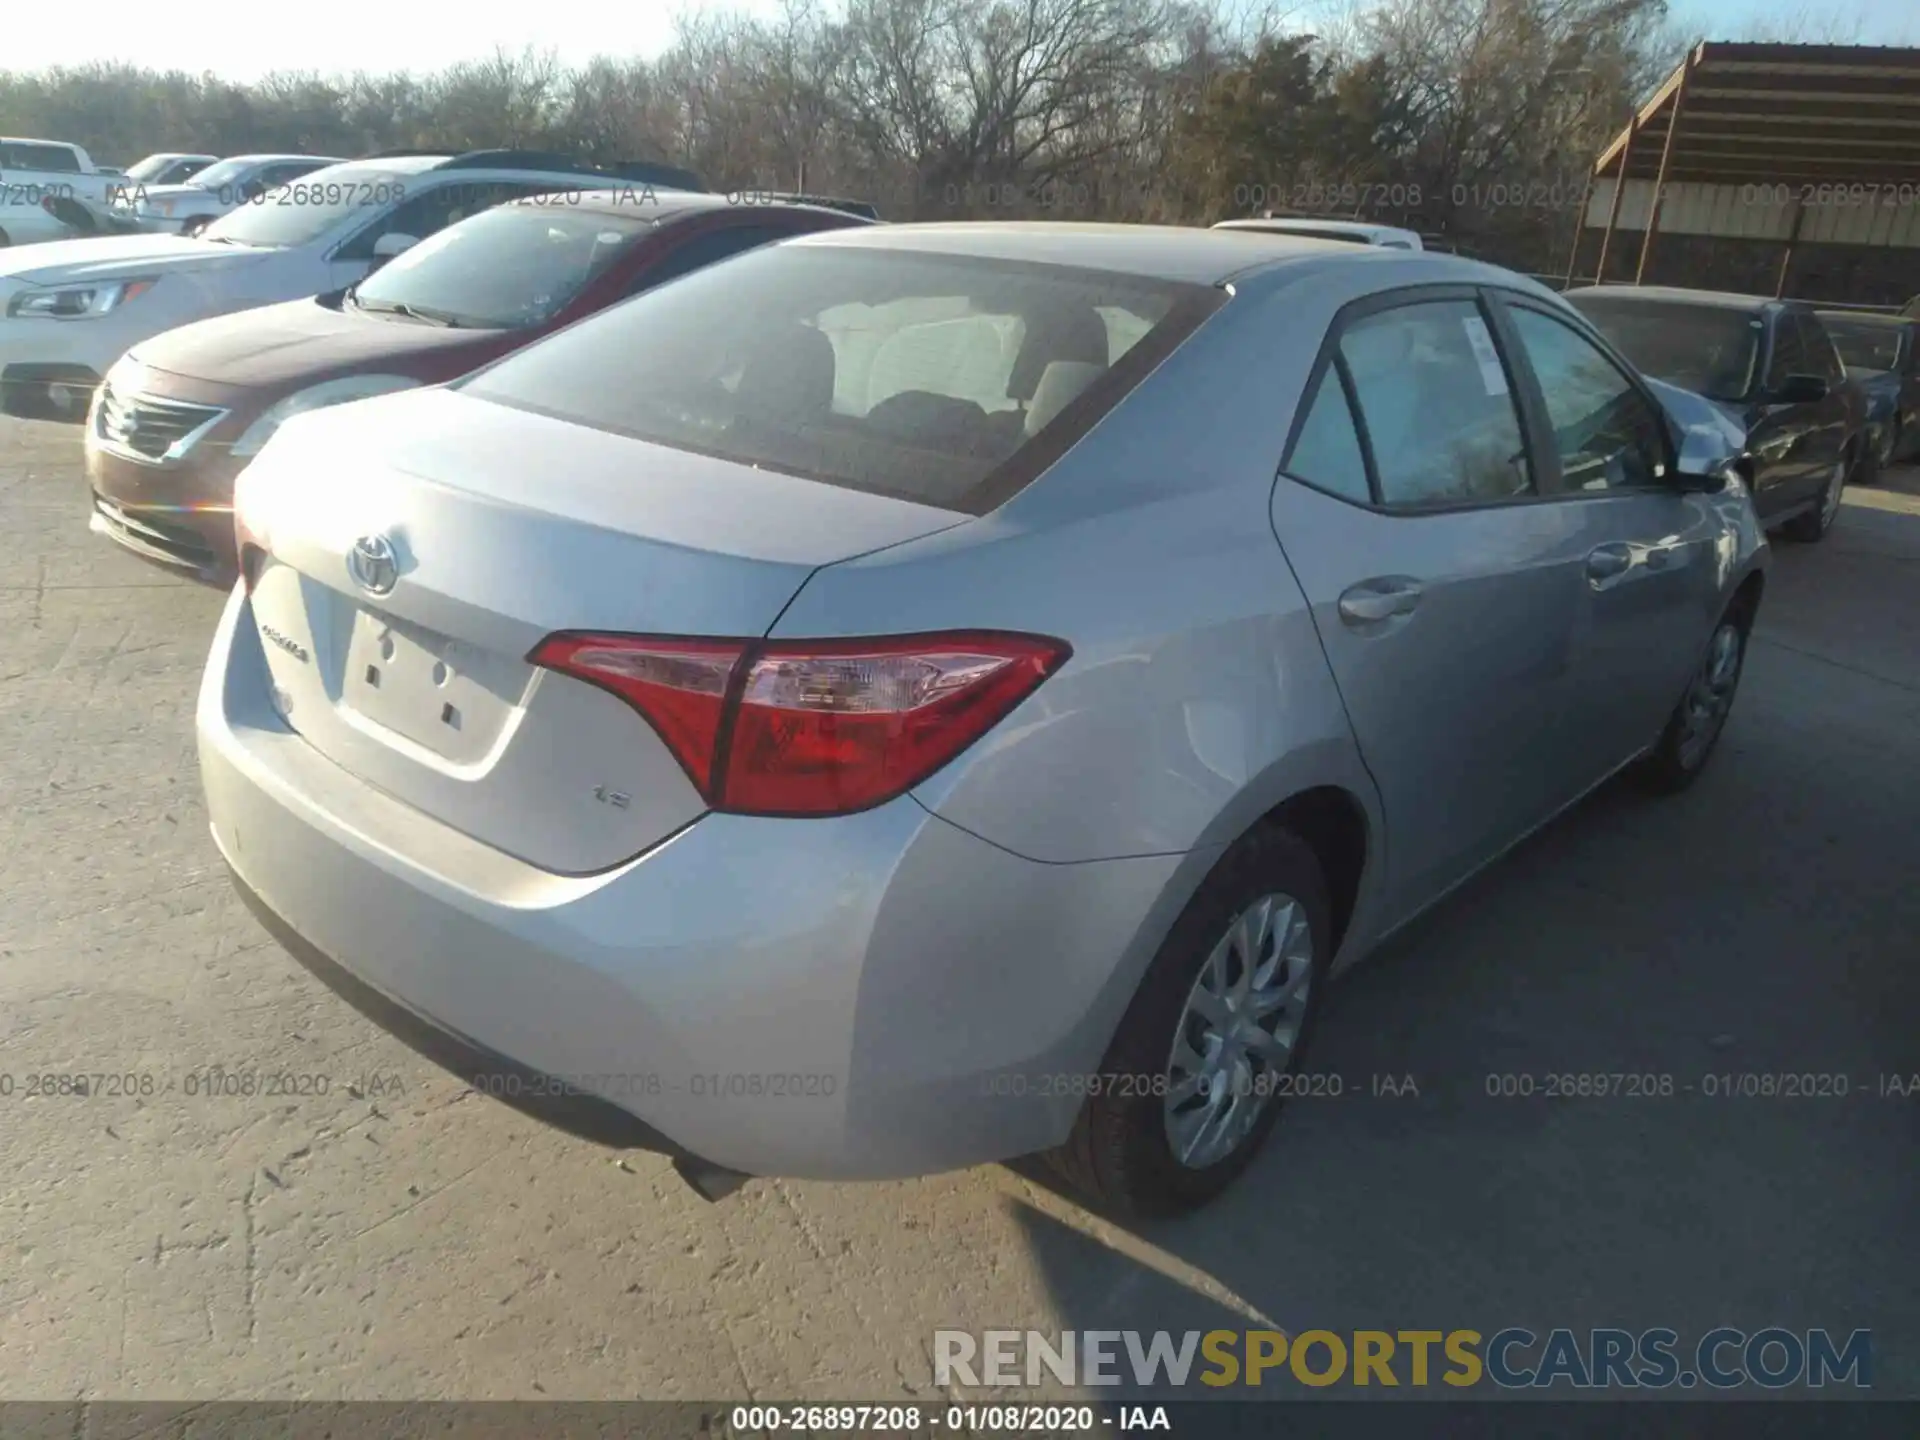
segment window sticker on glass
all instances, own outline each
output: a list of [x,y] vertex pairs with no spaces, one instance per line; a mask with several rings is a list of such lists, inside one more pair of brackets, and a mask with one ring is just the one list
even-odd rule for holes
[[1486,393],[1490,396],[1507,395],[1508,389],[1501,362],[1484,321],[1478,316],[1463,317],[1461,322],[1474,355]]

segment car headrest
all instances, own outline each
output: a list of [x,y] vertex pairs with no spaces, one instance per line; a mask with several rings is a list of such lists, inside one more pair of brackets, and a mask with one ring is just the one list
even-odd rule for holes
[[1083,306],[1029,317],[1028,328],[1008,379],[1007,394],[1012,399],[1031,402],[1048,367],[1057,362],[1074,362],[1106,368],[1110,357],[1106,324],[1092,306]]
[[1106,372],[1107,367],[1082,361],[1054,361],[1045,367],[1028,403],[1023,425],[1024,433],[1029,437],[1038,433],[1075,399]]

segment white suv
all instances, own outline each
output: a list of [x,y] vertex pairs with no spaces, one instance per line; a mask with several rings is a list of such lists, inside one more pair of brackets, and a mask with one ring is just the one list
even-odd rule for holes
[[[465,155],[385,155],[329,167],[243,204],[193,237],[141,234],[52,242],[0,253],[0,411],[29,418],[83,421],[93,391],[113,362],[132,346],[156,334],[215,315],[345,289],[381,263],[460,218],[509,199],[538,193],[607,188],[639,167],[612,176],[583,166],[570,170],[559,157],[485,150]],[[643,202],[645,182],[633,181]]]
[[219,217],[271,191],[321,169],[344,163],[337,157],[259,154],[230,157],[216,162],[183,182],[174,184],[129,183],[114,198],[114,208],[144,231],[192,234]]

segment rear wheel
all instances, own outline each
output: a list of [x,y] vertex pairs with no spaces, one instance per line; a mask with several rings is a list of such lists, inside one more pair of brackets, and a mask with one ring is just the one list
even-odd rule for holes
[[1278,1118],[1316,1021],[1332,948],[1325,876],[1311,849],[1288,831],[1270,828],[1255,831],[1231,847],[1189,903],[1146,972],[1107,1052],[1097,1093],[1088,1098],[1065,1145],[1047,1156],[1055,1169],[1093,1201],[1115,1212],[1142,1216],[1180,1214],[1217,1196],[1244,1170]]
[[190,237],[198,234],[207,227],[210,222],[210,217],[197,217],[183,222],[179,233],[184,237]]
[[11,239],[7,232],[2,228],[0,228],[0,248],[5,248],[11,244]]
[[1753,616],[1750,604],[1739,600],[1722,616],[1691,679],[1654,750],[1639,764],[1637,778],[1657,793],[1675,793],[1690,786],[1703,771],[1718,742],[1736,695]]
[[[1838,515],[1844,490],[1856,465],[1854,453],[1850,449],[1832,469],[1815,507],[1789,521],[1781,527],[1781,533],[1792,540],[1804,543],[1818,542],[1825,537]],[[1863,460],[1858,462],[1863,470],[1870,465],[1871,461]],[[1862,453],[1870,453],[1871,447],[1865,446]]]

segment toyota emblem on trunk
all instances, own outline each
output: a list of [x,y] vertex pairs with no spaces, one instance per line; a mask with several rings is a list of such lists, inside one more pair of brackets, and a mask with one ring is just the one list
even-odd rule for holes
[[384,535],[376,534],[361,537],[353,543],[346,557],[349,575],[361,588],[375,595],[385,595],[395,587],[398,572],[396,555],[392,542]]

